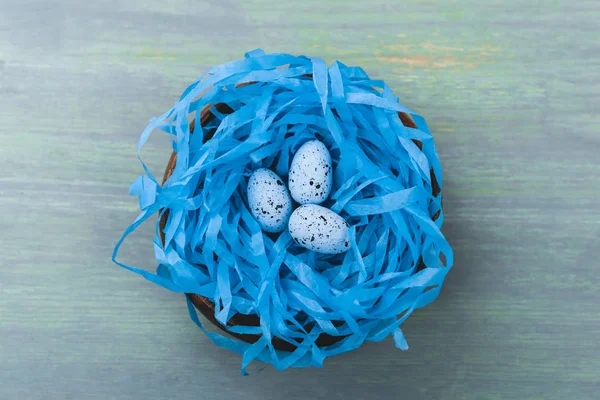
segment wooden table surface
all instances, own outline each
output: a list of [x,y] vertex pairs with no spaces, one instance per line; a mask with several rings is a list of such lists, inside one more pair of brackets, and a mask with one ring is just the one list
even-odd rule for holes
[[[274,0],[224,1],[152,0],[83,2],[76,0],[0,0],[0,387],[0,399],[321,399],[597,399],[600,391],[600,33],[598,0],[556,1],[493,0],[417,1],[288,1]],[[308,54],[363,67],[372,77],[386,80],[404,104],[426,117],[432,129],[444,169],[446,222],[443,230],[455,251],[456,262],[437,301],[412,315],[403,326],[410,348],[404,353],[387,340],[326,361],[324,368],[278,371],[253,364],[250,377],[240,376],[241,357],[215,346],[190,322],[183,296],[166,291],[110,263],[111,251],[122,231],[137,215],[137,200],[128,196],[128,184],[143,172],[135,154],[137,139],[149,119],[169,109],[185,87],[211,66],[242,57],[244,52],[259,47],[269,52]],[[151,270],[155,268],[152,245],[153,223],[148,223],[125,246],[122,259]],[[152,170],[161,171],[171,153],[167,136],[157,134],[141,154]]]

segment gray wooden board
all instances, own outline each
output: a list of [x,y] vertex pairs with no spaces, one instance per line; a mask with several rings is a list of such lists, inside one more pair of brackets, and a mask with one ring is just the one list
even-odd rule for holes
[[[598,399],[600,375],[600,207],[600,79],[600,38],[598,27],[600,4],[594,0],[530,2],[513,0],[402,1],[217,1],[151,0],[81,2],[76,0],[0,0],[0,395],[0,399],[163,399],[167,398],[244,399]],[[403,353],[387,340],[326,361],[324,368],[280,371],[269,368],[245,378],[240,376],[241,357],[213,345],[189,320],[183,296],[169,292],[111,264],[110,255],[119,235],[137,215],[137,201],[128,196],[128,184],[143,172],[135,156],[136,140],[149,119],[169,109],[183,89],[210,66],[241,57],[245,51],[260,47],[271,52],[309,54],[364,67],[372,77],[386,80],[407,106],[422,114],[430,123],[444,168],[446,218],[444,232],[455,249],[456,262],[437,302],[417,312],[403,325],[410,349]],[[151,270],[155,267],[152,247],[153,223],[149,223],[133,236],[124,249],[123,260]],[[171,150],[166,136],[153,137],[141,156],[159,176]]]

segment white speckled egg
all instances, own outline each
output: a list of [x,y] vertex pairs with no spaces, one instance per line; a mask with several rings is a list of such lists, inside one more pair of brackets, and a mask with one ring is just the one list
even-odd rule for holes
[[249,179],[247,188],[248,202],[251,213],[265,232],[281,232],[287,225],[292,209],[292,202],[289,193],[282,179],[276,174],[270,170],[262,168],[253,172]]
[[311,140],[300,147],[294,156],[292,160],[289,172],[289,188],[292,198],[301,204],[319,204],[328,198],[332,185],[332,165],[330,153],[325,145],[321,142],[317,140]]
[[293,239],[300,245],[306,248],[320,253],[331,254],[335,254],[342,253],[348,250],[350,246],[349,239],[349,225],[341,216],[326,208],[318,205],[310,204],[299,206],[292,214],[289,220],[289,231]]

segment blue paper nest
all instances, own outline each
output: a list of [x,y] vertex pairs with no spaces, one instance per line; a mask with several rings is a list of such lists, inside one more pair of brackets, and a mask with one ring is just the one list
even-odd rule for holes
[[[392,334],[397,348],[408,348],[399,325],[415,310],[435,300],[452,263],[452,250],[440,230],[443,220],[441,201],[442,172],[432,137],[424,119],[401,105],[383,81],[370,79],[362,69],[336,62],[329,68],[322,59],[284,54],[266,54],[259,50],[247,53],[245,59],[217,66],[188,87],[171,110],[150,122],[139,140],[138,151],[156,128],[170,134],[177,161],[169,178],[161,185],[148,170],[131,185],[130,193],[139,197],[141,213],[117,244],[113,258],[117,264],[175,292],[199,295],[215,305],[214,317],[227,331],[239,335],[259,335],[253,344],[204,330],[188,297],[191,318],[218,345],[243,354],[242,372],[254,358],[271,363],[278,368],[320,366],[325,358],[358,348],[365,341],[379,341]],[[270,168],[285,180],[293,153],[305,142],[316,138],[326,144],[332,156],[334,171],[332,196],[323,205],[342,215],[350,225],[350,251],[336,255],[319,254],[296,245],[287,230],[277,235],[263,233],[247,208],[246,185],[251,172],[261,167]],[[161,233],[158,222],[153,248],[159,265],[155,274],[119,263],[115,259],[122,240],[147,219],[158,212],[166,223]],[[253,315],[259,326],[226,325],[234,315]],[[336,344],[320,347],[316,342],[320,334],[335,338]],[[279,351],[272,345],[275,339],[292,345],[293,351]],[[202,126],[201,111],[209,107],[213,118]],[[215,104],[225,105],[229,113],[219,112]],[[190,134],[190,121],[194,120],[195,130]]]

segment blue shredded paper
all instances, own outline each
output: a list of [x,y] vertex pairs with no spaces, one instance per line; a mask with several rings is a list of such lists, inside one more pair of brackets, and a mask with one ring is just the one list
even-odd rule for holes
[[[326,358],[358,348],[364,341],[379,341],[391,335],[399,349],[409,348],[400,326],[413,311],[434,301],[453,262],[452,250],[440,230],[443,220],[441,200],[442,172],[432,136],[423,118],[401,105],[384,82],[370,79],[362,69],[336,62],[329,67],[322,59],[284,54],[268,54],[256,49],[240,60],[217,66],[188,87],[170,111],[150,121],[139,142],[138,152],[153,131],[160,130],[170,135],[177,158],[173,173],[164,184],[159,183],[142,161],[145,173],[130,186],[130,194],[138,197],[141,213],[126,230],[113,251],[114,263],[174,292],[199,294],[215,303],[215,318],[232,333],[262,335],[253,345],[205,330],[188,298],[190,317],[215,344],[242,354],[242,373],[253,359],[270,363],[280,370],[291,367],[321,366]],[[247,208],[246,187],[250,173],[259,168],[271,168],[285,180],[293,153],[304,143],[315,138],[324,142],[332,154],[334,173],[332,196],[324,205],[349,221],[351,250],[339,255],[318,254],[296,245],[286,230],[277,236],[264,234]],[[157,221],[154,249],[158,265],[156,274],[118,262],[116,257],[123,240],[153,214],[169,212],[162,242]],[[213,119],[204,126],[200,126],[200,110],[217,103],[225,103],[234,111],[224,115],[212,106]],[[236,314],[257,315],[260,326],[227,326],[228,320]],[[314,342],[321,333],[345,337],[329,347],[320,347]],[[292,352],[276,350],[271,343],[275,336],[298,347]],[[409,114],[418,128],[404,126],[397,113]],[[195,120],[195,131],[190,135],[190,120]]]

